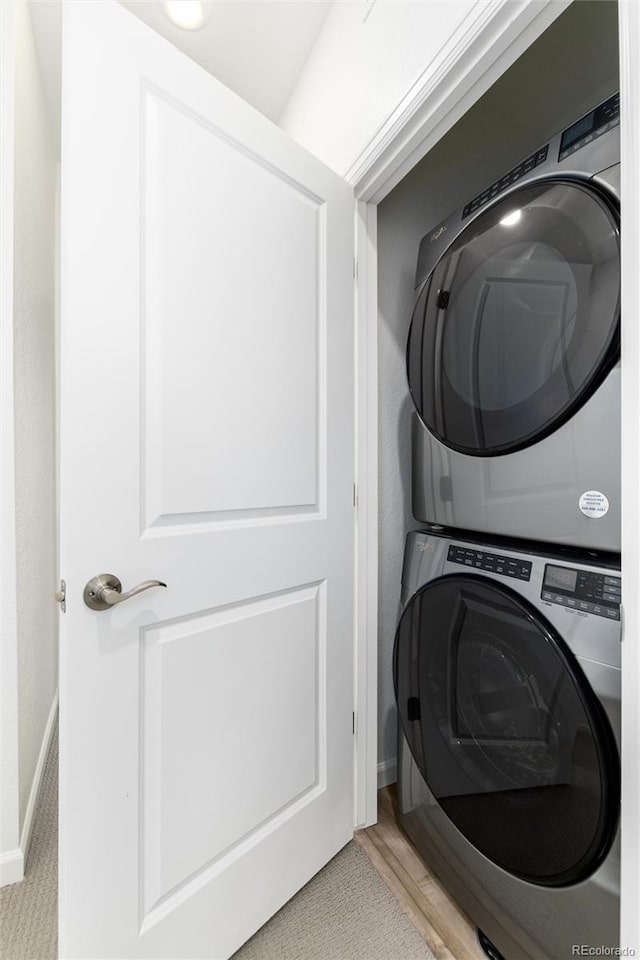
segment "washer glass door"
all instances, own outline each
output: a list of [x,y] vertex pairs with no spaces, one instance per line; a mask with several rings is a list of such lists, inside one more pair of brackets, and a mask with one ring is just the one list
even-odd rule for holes
[[606,855],[615,835],[619,806],[619,764],[617,747],[608,719],[572,652],[550,625],[520,595],[485,577],[453,574],[432,581],[415,595],[404,610],[397,632],[394,653],[394,678],[399,716],[405,738],[425,782],[447,816],[476,849],[508,872],[542,886],[561,886],[579,882],[594,871]]
[[486,456],[509,453],[535,443],[560,426],[590,397],[619,357],[620,272],[619,221],[613,202],[586,181],[547,180],[517,189],[476,217],[446,250],[420,292],[409,333],[407,359],[409,385],[415,406],[427,428],[447,446],[469,455]]

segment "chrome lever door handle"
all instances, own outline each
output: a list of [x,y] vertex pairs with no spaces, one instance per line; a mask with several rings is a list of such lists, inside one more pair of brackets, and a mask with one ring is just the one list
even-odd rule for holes
[[123,594],[121,580],[112,574],[103,574],[92,578],[86,585],[83,596],[85,604],[93,610],[105,610],[153,587],[166,587],[166,583],[156,580],[145,581]]

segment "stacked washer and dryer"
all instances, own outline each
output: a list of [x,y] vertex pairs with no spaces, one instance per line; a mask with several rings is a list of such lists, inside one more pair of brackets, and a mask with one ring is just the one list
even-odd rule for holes
[[413,427],[413,511],[425,529],[408,535],[403,572],[403,610],[394,647],[394,681],[399,719],[399,813],[404,829],[477,926],[482,947],[493,960],[565,960],[582,948],[616,948],[619,940],[620,675],[620,390],[619,99],[615,94],[553,138],[439,224],[421,241],[416,281],[416,304],[408,340],[407,365],[410,390],[416,409]]

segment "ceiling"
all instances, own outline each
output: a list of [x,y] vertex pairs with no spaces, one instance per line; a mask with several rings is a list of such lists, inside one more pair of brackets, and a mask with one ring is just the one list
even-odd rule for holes
[[[331,0],[203,0],[206,22],[199,31],[185,31],[173,25],[165,15],[163,3],[158,0],[119,0],[120,3],[236,93],[273,121],[278,122],[325,21],[331,5]],[[61,53],[61,0],[30,0],[30,4],[35,40],[51,111],[55,137],[59,146]]]
[[216,0],[204,0],[206,23],[200,31],[185,31],[173,25],[166,16],[163,3],[156,0],[119,0],[119,2],[269,118],[277,122],[282,114],[329,11],[331,0]]

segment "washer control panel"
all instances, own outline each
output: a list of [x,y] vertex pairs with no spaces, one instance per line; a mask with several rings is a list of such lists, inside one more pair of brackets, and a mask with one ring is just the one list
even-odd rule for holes
[[527,581],[531,580],[532,562],[499,554],[476,550],[469,547],[450,545],[448,549],[447,561],[460,564],[481,571],[488,571],[505,576]]
[[548,602],[568,607],[585,613],[589,613],[620,621],[621,585],[621,578],[607,573],[592,572],[546,563],[545,568],[541,598]]

